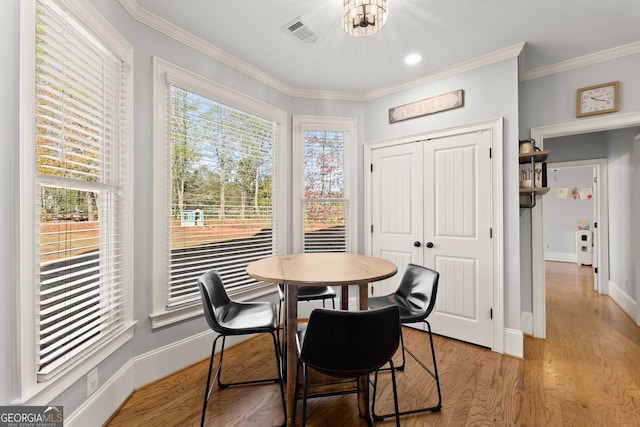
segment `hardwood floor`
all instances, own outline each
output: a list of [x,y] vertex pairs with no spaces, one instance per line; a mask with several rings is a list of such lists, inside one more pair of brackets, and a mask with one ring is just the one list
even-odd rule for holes
[[[442,337],[434,337],[442,388],[443,408],[441,412],[401,417],[402,426],[640,426],[640,329],[610,298],[594,293],[591,268],[568,263],[547,262],[547,340],[525,337],[524,360],[498,354],[486,349]],[[111,427],[128,426],[198,426],[206,378],[207,361],[202,361],[135,392],[105,426]],[[206,426],[272,426],[282,424],[283,418],[277,384],[214,390],[208,406]],[[229,379],[275,374],[269,336],[251,338],[225,352],[225,377]],[[309,400],[308,426],[365,426],[365,421],[359,418],[355,395]],[[401,405],[415,405],[419,398],[435,399],[435,388],[429,379],[409,358],[407,369],[397,375]],[[405,329],[405,342],[425,361],[429,361],[428,340],[423,332]],[[380,413],[391,408],[391,393],[387,375],[381,378]],[[390,426],[395,422],[390,419],[375,425]]]

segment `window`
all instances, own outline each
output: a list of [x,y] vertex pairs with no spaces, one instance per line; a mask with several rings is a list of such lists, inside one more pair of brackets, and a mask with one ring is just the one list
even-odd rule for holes
[[295,226],[294,236],[294,252],[353,252],[356,246],[353,222],[356,217],[352,176],[355,176],[355,120],[351,119],[319,117],[294,116],[294,152],[295,164],[293,189]]
[[219,271],[229,294],[237,299],[253,297],[273,291],[273,286],[257,282],[246,275],[245,268],[248,263],[279,252],[283,231],[278,224],[284,213],[279,204],[282,195],[279,174],[283,136],[281,132],[286,116],[280,111],[181,70],[159,59],[154,60],[156,99],[165,100],[157,103],[163,112],[155,116],[167,120],[156,124],[160,144],[156,153],[156,182],[165,183],[162,194],[159,190],[154,212],[157,223],[158,239],[155,269],[162,279],[154,290],[153,324],[157,326],[201,313],[201,301],[196,279],[213,267]]
[[90,11],[83,7],[74,8],[73,14],[53,0],[41,0],[22,6],[25,24],[22,43],[35,55],[29,60],[33,68],[32,81],[25,77],[23,92],[32,94],[33,104],[23,107],[23,187],[28,190],[21,196],[25,227],[20,233],[34,243],[22,252],[36,267],[22,269],[23,317],[34,319],[24,323],[22,354],[32,363],[26,364],[28,388],[51,381],[74,381],[67,373],[77,373],[81,364],[94,365],[131,336],[131,238],[125,219],[131,211],[130,179],[125,167],[130,151],[130,136],[131,50],[123,41],[114,39],[114,33]]

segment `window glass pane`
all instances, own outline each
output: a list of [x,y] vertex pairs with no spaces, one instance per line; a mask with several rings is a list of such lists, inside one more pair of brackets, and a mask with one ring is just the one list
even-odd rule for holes
[[344,132],[336,131],[328,131],[306,130],[303,137],[304,174],[304,252],[320,252],[324,251],[341,252],[348,251],[346,234],[348,205],[345,192],[345,143]]
[[230,107],[194,93],[171,86],[171,212],[169,220],[171,241],[170,264],[170,286],[167,309],[201,301],[196,285],[197,277],[212,267],[219,271],[228,290],[239,290],[256,283],[245,274],[245,267],[249,262],[271,255],[277,248],[276,230],[273,230],[273,154],[277,128],[274,123],[251,114]]
[[51,2],[43,1],[36,4],[36,180],[38,185],[36,225],[39,249],[36,255],[39,267],[38,308],[38,381],[46,381],[81,354],[108,340],[124,324],[123,277],[123,225],[122,186],[120,127],[124,113],[121,89],[124,76],[121,63]]

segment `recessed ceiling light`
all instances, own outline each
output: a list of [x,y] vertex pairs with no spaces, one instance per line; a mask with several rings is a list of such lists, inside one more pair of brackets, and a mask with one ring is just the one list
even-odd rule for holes
[[414,65],[420,62],[422,58],[423,57],[419,54],[415,53],[414,54],[410,54],[406,56],[404,60],[405,64],[410,65]]

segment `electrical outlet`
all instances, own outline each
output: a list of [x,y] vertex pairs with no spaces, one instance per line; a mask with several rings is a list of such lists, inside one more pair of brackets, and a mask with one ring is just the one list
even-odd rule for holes
[[98,388],[98,368],[96,367],[87,374],[87,397],[91,396]]

